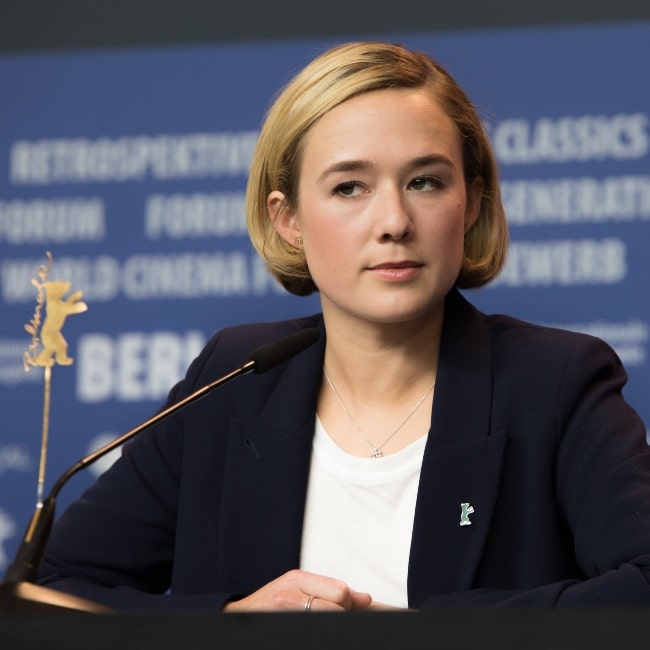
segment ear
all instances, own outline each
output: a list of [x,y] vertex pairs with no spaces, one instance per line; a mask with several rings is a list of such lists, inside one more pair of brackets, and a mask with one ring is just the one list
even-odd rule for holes
[[481,208],[484,183],[482,177],[476,177],[467,191],[467,201],[464,219],[464,230],[465,234],[474,226],[479,216]]
[[271,192],[267,198],[267,209],[269,217],[276,231],[286,242],[292,246],[296,246],[296,239],[301,236],[301,232],[296,212],[288,206],[285,195],[281,192],[276,190]]

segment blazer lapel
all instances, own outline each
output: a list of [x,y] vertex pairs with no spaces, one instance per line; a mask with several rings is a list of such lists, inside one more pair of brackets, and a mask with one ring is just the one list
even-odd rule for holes
[[409,566],[408,588],[410,605],[418,608],[428,596],[467,589],[471,587],[487,536],[498,490],[506,437],[504,432],[490,432],[492,373],[489,339],[482,315],[472,307],[456,292],[452,292],[447,301],[431,427],[424,455],[415,515]]
[[[408,589],[410,606],[418,607],[428,596],[470,588],[485,544],[498,491],[506,437],[504,432],[490,432],[491,400],[491,358],[488,336],[482,315],[454,291],[447,302],[431,428],[425,450],[416,507],[409,563]],[[268,400],[257,416],[244,416],[232,422],[222,504],[220,531],[220,569],[224,589],[249,593],[283,573],[299,566],[302,526],[314,428],[316,395],[320,384],[325,341],[324,331],[319,343],[302,352],[279,370],[250,379],[275,383]]]
[[315,403],[320,382],[325,340],[324,330],[319,342],[295,357],[282,369],[279,377],[272,373],[262,379],[276,383],[268,400],[257,416],[245,417],[231,423],[231,441],[225,479],[221,523],[221,574],[225,579],[225,586],[251,592],[287,571],[299,567],[302,526],[315,420]]

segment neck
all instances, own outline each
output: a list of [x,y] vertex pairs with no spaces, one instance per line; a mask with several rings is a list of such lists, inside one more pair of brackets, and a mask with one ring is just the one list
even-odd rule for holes
[[441,309],[436,317],[401,323],[386,324],[382,323],[345,322],[339,318],[325,318],[327,341],[324,363],[330,375],[340,389],[353,398],[368,401],[370,394],[373,400],[393,399],[422,390],[434,380],[436,374],[443,317]]
[[365,457],[370,453],[375,458],[398,451],[427,433],[430,427],[432,403],[437,370],[442,321],[442,310],[438,317],[419,322],[386,325],[382,324],[345,323],[338,319],[325,318],[327,337],[324,365],[328,377],[321,385],[318,401],[317,410],[327,432],[337,445],[350,454]]

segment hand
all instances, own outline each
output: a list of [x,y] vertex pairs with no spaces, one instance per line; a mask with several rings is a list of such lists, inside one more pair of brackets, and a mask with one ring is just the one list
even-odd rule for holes
[[416,610],[395,606],[375,601],[373,601],[371,605],[367,609],[370,611],[416,611]]
[[[223,611],[228,612],[312,611],[345,611],[368,608],[373,600],[369,594],[355,591],[339,580],[299,570],[291,570],[243,599],[227,603]],[[305,609],[311,596],[309,610]]]

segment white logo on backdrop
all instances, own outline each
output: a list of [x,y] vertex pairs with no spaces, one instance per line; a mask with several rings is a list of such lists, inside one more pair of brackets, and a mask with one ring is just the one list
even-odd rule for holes
[[8,562],[8,557],[4,547],[4,543],[13,537],[16,532],[16,527],[14,519],[6,512],[0,508],[0,567],[5,568]]

